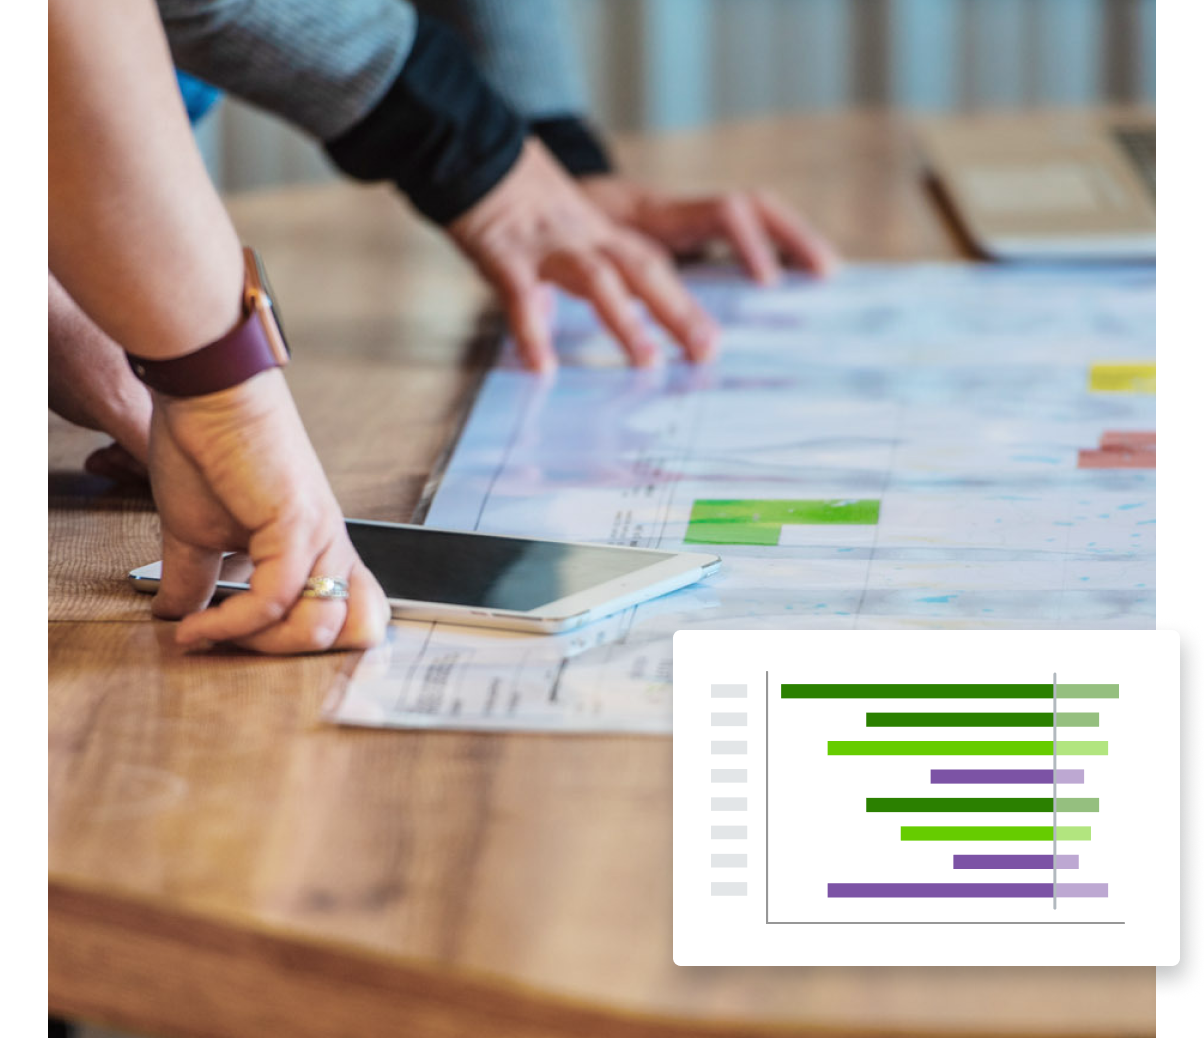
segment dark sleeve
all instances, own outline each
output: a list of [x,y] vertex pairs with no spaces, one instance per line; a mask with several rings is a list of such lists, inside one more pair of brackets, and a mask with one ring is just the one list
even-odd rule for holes
[[538,137],[571,175],[580,176],[608,173],[613,170],[613,165],[604,145],[599,137],[585,120],[577,116],[568,115],[559,117],[537,119],[530,124],[533,135]]
[[435,19],[422,15],[418,20],[412,48],[395,81],[363,119],[324,146],[333,161],[344,173],[361,180],[393,180],[425,216],[443,225],[455,219],[483,197],[507,174],[519,157],[527,131],[526,124],[485,81],[458,35]]

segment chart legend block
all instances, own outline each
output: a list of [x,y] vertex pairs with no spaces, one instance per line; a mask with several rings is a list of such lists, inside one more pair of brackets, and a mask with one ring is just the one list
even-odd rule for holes
[[[1173,631],[680,631],[674,640],[674,961],[681,965],[1171,965],[1179,958],[1179,645]],[[727,689],[741,689],[738,752],[723,737],[733,723]]]

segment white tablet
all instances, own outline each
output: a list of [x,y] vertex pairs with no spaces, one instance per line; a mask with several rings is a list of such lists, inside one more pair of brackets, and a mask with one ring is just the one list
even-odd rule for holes
[[[397,619],[429,620],[548,633],[572,630],[600,618],[680,588],[715,573],[721,563],[718,556],[443,530],[422,526],[351,520],[346,525],[359,555],[381,584]],[[246,590],[250,564],[244,555],[227,556],[216,594],[225,595]],[[158,587],[162,563],[156,562],[131,571],[128,578],[137,590],[153,593]]]

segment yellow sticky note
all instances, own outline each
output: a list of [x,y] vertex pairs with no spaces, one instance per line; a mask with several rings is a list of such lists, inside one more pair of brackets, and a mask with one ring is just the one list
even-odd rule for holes
[[1156,366],[1154,362],[1109,362],[1093,364],[1090,369],[1089,389],[1094,392],[1105,392],[1151,394],[1155,394]]

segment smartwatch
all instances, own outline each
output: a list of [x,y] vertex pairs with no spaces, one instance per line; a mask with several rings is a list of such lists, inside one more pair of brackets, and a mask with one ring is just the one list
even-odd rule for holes
[[153,359],[127,354],[127,359],[135,375],[151,389],[173,397],[193,397],[214,393],[240,384],[265,370],[286,365],[290,355],[279,315],[261,259],[254,249],[243,248],[245,270],[241,318],[233,328],[219,339],[185,355],[166,359]]

